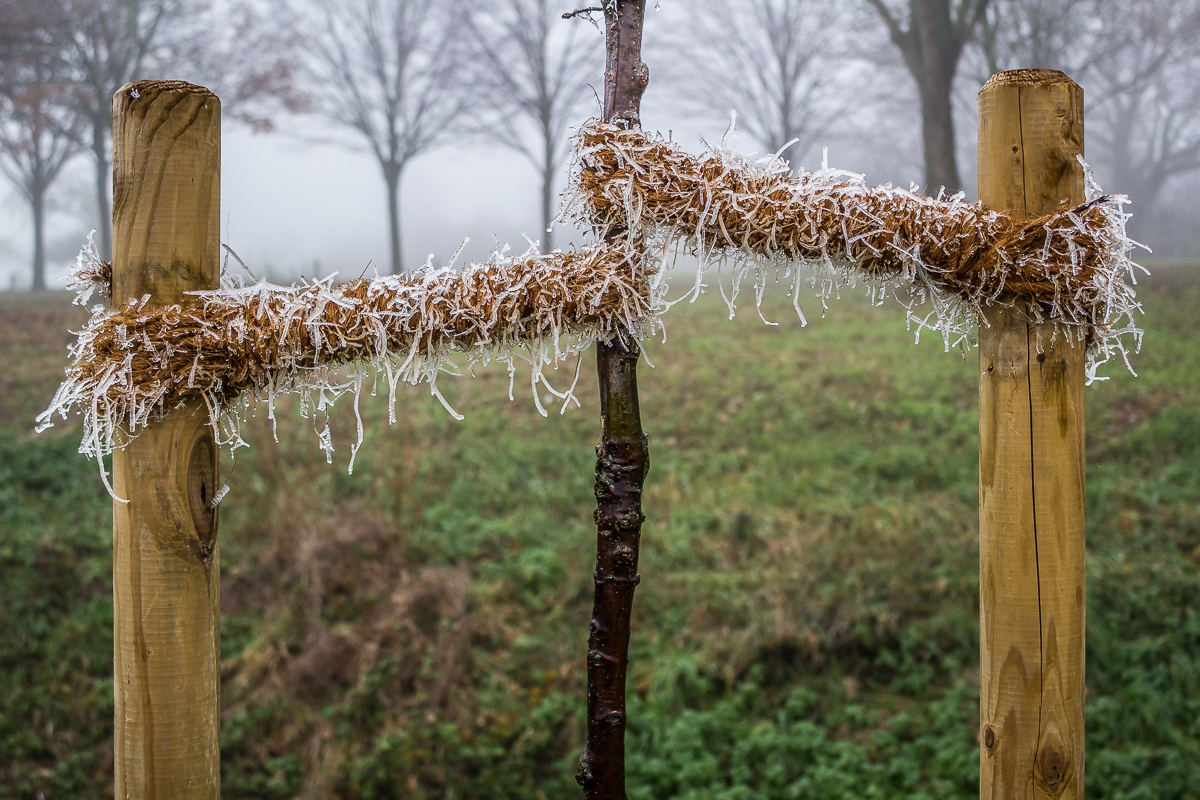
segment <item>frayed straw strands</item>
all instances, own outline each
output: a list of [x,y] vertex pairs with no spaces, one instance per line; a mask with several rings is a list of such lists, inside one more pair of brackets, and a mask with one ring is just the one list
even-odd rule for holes
[[[863,278],[876,300],[893,293],[909,307],[910,321],[941,332],[947,344],[969,339],[985,305],[1024,303],[1032,316],[1088,347],[1089,380],[1098,365],[1127,349],[1121,337],[1141,338],[1132,316],[1140,308],[1128,283],[1134,271],[1121,196],[1102,196],[1089,178],[1089,203],[1041,218],[1023,219],[952,198],[931,198],[888,186],[868,186],[860,175],[830,169],[794,174],[778,156],[754,161],[723,146],[696,157],[651,134],[593,122],[581,129],[576,141],[573,196],[565,211],[601,237],[614,230],[623,233],[613,244],[515,257],[500,252],[455,274],[450,267],[333,285],[332,278],[290,287],[226,283],[220,291],[198,293],[195,307],[143,312],[146,298],[112,311],[98,310],[80,336],[65,380],[39,424],[48,428],[54,415],[80,408],[86,432],[81,451],[96,457],[112,451],[147,424],[188,399],[203,398],[220,441],[239,445],[237,401],[257,398],[271,404],[284,391],[301,394],[303,411],[324,412],[344,392],[360,392],[370,365],[388,380],[393,420],[396,382],[426,383],[444,404],[435,382],[453,352],[465,353],[468,365],[497,359],[513,367],[514,357],[531,363],[534,400],[544,414],[537,388],[540,382],[568,405],[574,395],[549,388],[541,369],[612,336],[642,338],[660,327],[670,246],[696,254],[700,265],[690,298],[699,295],[710,264],[733,264],[733,294],[751,273],[760,304],[770,267],[787,277],[797,314],[802,281],[815,287],[821,299]],[[82,302],[96,288],[106,294],[111,273],[88,245],[73,275]],[[934,310],[919,318],[913,308],[928,299]],[[326,417],[321,447],[332,450]]]
[[[651,314],[652,290],[644,271],[631,254],[594,247],[511,257],[499,252],[456,273],[449,267],[333,285],[331,278],[291,288],[259,284],[198,293],[195,307],[142,311],[148,297],[112,312],[99,311],[81,334],[63,384],[39,422],[47,428],[55,411],[65,417],[71,407],[82,409],[85,425],[83,452],[99,457],[161,415],[189,399],[204,398],[214,423],[242,397],[256,396],[272,403],[281,392],[300,392],[307,406],[322,412],[341,393],[361,390],[366,362],[388,377],[393,422],[396,384],[425,382],[444,404],[435,382],[452,352],[464,353],[469,364],[497,359],[510,364],[515,356],[532,364],[534,396],[539,382],[567,403],[574,397],[548,387],[541,369],[606,338],[647,335],[656,318]],[[235,426],[227,429],[225,442],[239,443]],[[86,270],[98,273],[94,254]],[[331,449],[326,430],[321,437],[324,448]],[[350,367],[354,376],[347,382],[343,370]]]
[[[788,269],[805,262],[832,288],[861,278],[885,291],[903,288],[916,301],[932,299],[938,328],[947,336],[968,336],[982,306],[1026,300],[1035,318],[1057,322],[1067,334],[1092,344],[1093,368],[1122,348],[1119,336],[1137,332],[1131,317],[1138,308],[1132,287],[1125,283],[1136,266],[1129,257],[1133,244],[1125,235],[1124,196],[1101,196],[1089,176],[1090,202],[1031,220],[963,201],[962,196],[932,198],[889,186],[869,186],[859,174],[830,169],[793,174],[785,160],[769,156],[756,162],[730,149],[715,149],[697,158],[655,134],[592,122],[578,133],[575,168],[577,189],[573,212],[577,218],[669,240],[682,240],[702,261],[735,259],[743,269],[771,264]],[[797,297],[802,273],[792,269],[794,301]]]

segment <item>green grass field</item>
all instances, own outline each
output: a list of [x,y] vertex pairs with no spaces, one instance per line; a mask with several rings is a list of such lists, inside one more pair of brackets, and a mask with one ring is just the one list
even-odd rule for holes
[[[656,369],[641,369],[642,406],[652,457],[631,653],[629,775],[631,798],[730,799],[970,798],[977,795],[978,609],[976,354],[944,353],[936,337],[914,347],[898,307],[872,308],[856,293],[802,330],[782,296],[766,305],[778,328],[763,327],[749,306],[729,323],[718,297],[670,313],[668,343],[649,346]],[[261,414],[247,426],[248,449],[222,463],[234,488],[222,506],[223,791],[226,798],[571,798],[583,730],[584,662],[594,549],[592,474],[598,420],[592,361],[586,357],[580,409],[542,419],[519,381],[511,404],[503,368],[446,384],[446,395],[467,420],[455,423],[422,388],[403,393],[399,423],[388,428],[381,400],[367,403],[367,439],[351,477],[345,471],[355,424],[347,401],[335,420],[336,463],[329,467],[294,403],[281,411],[277,443]],[[1200,269],[1173,266],[1144,285],[1146,346],[1135,362],[1140,378],[1110,365],[1111,381],[1088,388],[1088,614],[1087,781],[1089,798],[1167,800],[1200,797],[1200,358]],[[56,386],[70,327],[83,321],[62,297],[0,296],[0,798],[95,798],[111,794],[111,510],[94,465],[76,454],[77,429],[31,435],[31,420]]]

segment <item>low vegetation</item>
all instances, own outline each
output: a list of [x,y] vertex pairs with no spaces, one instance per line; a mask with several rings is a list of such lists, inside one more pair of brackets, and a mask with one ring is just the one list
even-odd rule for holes
[[[751,313],[725,323],[719,298],[671,312],[668,343],[649,347],[656,369],[642,369],[643,410],[652,453],[631,665],[630,795],[635,798],[738,800],[745,798],[972,798],[978,793],[977,362],[929,340],[913,346],[897,307],[870,308],[856,293],[801,331],[782,296],[765,308],[780,327],[763,327]],[[572,775],[582,745],[585,644],[594,549],[591,477],[598,426],[594,382],[585,362],[578,409],[542,420],[518,385],[510,404],[503,369],[446,384],[447,397],[467,419],[456,423],[421,389],[404,395],[399,423],[388,428],[382,400],[365,404],[368,436],[351,477],[345,471],[355,426],[348,407],[335,417],[336,464],[327,467],[310,426],[292,407],[281,410],[277,442],[262,414],[249,423],[250,448],[223,462],[234,488],[222,506],[223,796],[230,798],[560,798],[577,796]],[[1114,380],[1088,389],[1088,795],[1095,800],[1200,798],[1200,414],[1200,286],[1193,268],[1175,268],[1144,286],[1146,341],[1137,379],[1109,368]],[[30,420],[53,391],[63,362],[67,326],[81,323],[61,298],[0,297],[0,798],[94,798],[111,794],[111,504],[73,429],[32,436]]]

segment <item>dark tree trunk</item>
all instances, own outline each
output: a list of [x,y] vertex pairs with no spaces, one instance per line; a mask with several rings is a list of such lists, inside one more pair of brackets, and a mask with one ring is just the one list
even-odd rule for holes
[[100,240],[99,245],[100,255],[103,260],[112,260],[112,219],[111,196],[109,185],[112,170],[107,151],[107,135],[108,129],[98,117],[93,120],[92,143],[92,151],[96,169],[96,196],[99,219],[98,230]]
[[915,0],[908,0],[909,17],[907,31],[884,0],[869,0],[887,26],[891,40],[900,49],[907,67],[918,86],[922,118],[923,151],[925,164],[925,191],[935,194],[941,187],[952,193],[961,191],[961,179],[957,164],[952,101],[952,86],[964,47],[989,5],[989,0]]
[[[642,486],[649,465],[648,444],[641,427],[636,371],[641,349],[633,338],[615,339],[597,345],[597,364],[601,404],[602,431],[595,476],[597,543],[594,603],[588,645],[587,743],[576,776],[588,800],[626,800],[624,750],[626,723],[625,688],[633,595],[639,579],[637,571],[641,525],[644,519],[641,507]],[[617,0],[605,10],[607,61],[605,80],[605,120],[632,127],[639,124],[640,100],[648,81],[648,72],[640,57],[645,0]],[[606,239],[611,242],[626,235],[628,231],[612,230]]]
[[601,400],[602,436],[597,451],[595,483],[597,538],[594,606],[588,643],[587,745],[576,776],[588,797],[597,800],[625,800],[624,740],[626,729],[625,693],[631,613],[635,588],[641,579],[637,572],[641,526],[644,518],[641,508],[642,487],[649,464],[648,442],[641,428],[636,376],[639,349],[615,343],[599,343],[597,361]]
[[553,192],[553,187],[555,176],[555,167],[554,148],[555,144],[548,133],[544,137],[545,147],[542,172],[542,215],[543,225],[542,236],[544,243],[543,251],[549,251],[553,249],[553,240],[550,228],[554,213]]
[[31,192],[30,200],[33,219],[33,250],[32,273],[32,291],[42,291],[46,289],[45,272],[44,227],[45,205],[45,188],[36,188]]
[[393,164],[383,164],[383,170],[386,184],[390,238],[390,269],[392,274],[402,273],[402,241],[400,211],[400,182],[402,166]]
[[909,61],[910,68],[919,64],[919,70],[913,70],[918,84],[921,106],[926,193],[934,194],[943,187],[950,193],[958,192],[962,186],[957,164],[952,101],[952,86],[963,45],[953,23],[949,0],[914,0],[912,7],[912,45],[919,51]]
[[923,146],[925,166],[925,191],[930,194],[935,194],[943,187],[950,193],[960,192],[961,184],[956,155],[956,145],[951,92],[953,75],[929,74],[920,86]]

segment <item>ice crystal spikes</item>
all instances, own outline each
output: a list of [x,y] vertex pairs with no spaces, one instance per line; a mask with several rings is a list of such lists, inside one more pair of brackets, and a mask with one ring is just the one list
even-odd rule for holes
[[339,396],[362,391],[368,365],[387,377],[389,418],[394,420],[397,383],[424,384],[454,414],[437,387],[437,376],[449,367],[452,353],[460,353],[467,367],[497,359],[513,368],[514,359],[529,363],[535,396],[539,383],[568,403],[574,396],[551,388],[544,372],[599,341],[619,336],[645,337],[658,325],[649,271],[634,252],[594,247],[541,254],[531,250],[515,258],[500,250],[483,263],[472,263],[457,273],[445,267],[336,285],[328,278],[292,287],[228,284],[218,291],[196,292],[192,307],[144,311],[141,299],[109,312],[99,306],[79,337],[63,384],[38,422],[41,430],[73,408],[82,413],[85,433],[81,452],[98,457],[118,447],[148,424],[184,402],[203,399],[221,444],[239,445],[240,409],[255,399],[266,402],[273,421],[275,399],[286,392],[300,395],[303,412],[310,413],[323,449],[329,452],[328,409]]
[[[805,268],[822,304],[841,287],[864,281],[873,298],[894,294],[908,307],[910,324],[939,331],[947,346],[969,341],[986,305],[1024,303],[1035,320],[1052,322],[1058,332],[1088,345],[1088,379],[1095,380],[1097,367],[1141,342],[1133,315],[1140,310],[1130,283],[1138,266],[1130,259],[1136,244],[1126,236],[1125,196],[1101,194],[1088,172],[1088,203],[1031,221],[964,201],[962,195],[933,198],[890,186],[869,186],[862,175],[830,168],[793,174],[777,154],[754,161],[723,144],[698,157],[657,135],[592,122],[578,133],[573,164],[574,193],[564,214],[601,228],[627,229],[629,237],[654,243],[673,242],[700,261],[691,297],[698,295],[707,268],[732,269],[732,295],[725,298],[732,314],[738,290],[751,275],[758,303],[771,273],[790,278],[792,298],[798,312],[799,267]],[[926,301],[932,310],[919,316],[917,306]]]
[[[277,397],[296,393],[327,455],[333,450],[327,411],[341,395],[354,393],[358,450],[363,434],[358,398],[371,372],[387,384],[389,420],[394,422],[398,382],[421,383],[457,418],[436,384],[458,352],[468,368],[497,359],[508,366],[511,390],[518,360],[528,363],[535,406],[545,415],[540,385],[566,406],[577,399],[550,386],[544,372],[601,340],[624,336],[639,340],[662,329],[669,264],[681,250],[698,257],[692,289],[675,301],[694,300],[705,288],[706,272],[714,268],[731,317],[741,288],[752,283],[758,312],[770,276],[783,279],[800,320],[802,283],[813,289],[821,304],[861,280],[876,304],[893,294],[907,306],[910,326],[939,331],[947,347],[970,342],[985,305],[1021,303],[1034,318],[1088,347],[1088,380],[1100,365],[1140,344],[1131,252],[1136,245],[1126,235],[1125,197],[1102,194],[1088,171],[1088,203],[1031,221],[965,202],[961,195],[933,198],[888,185],[869,186],[861,175],[829,168],[794,174],[777,154],[754,161],[724,143],[697,157],[643,131],[592,122],[580,130],[575,143],[572,198],[559,218],[575,218],[602,240],[608,232],[621,232],[613,243],[542,254],[535,247],[511,257],[505,247],[455,273],[450,267],[334,284],[333,276],[287,287],[226,277],[218,291],[197,292],[192,306],[146,311],[146,296],[109,311],[98,305],[71,350],[72,362],[49,408],[38,418],[40,430],[77,408],[85,423],[81,451],[96,458],[122,446],[142,428],[184,402],[203,401],[220,443],[239,447],[240,411],[255,400],[265,401],[273,425]],[[82,304],[94,290],[107,293],[112,275],[89,238],[71,280]],[[719,280],[722,268],[733,273],[729,294]]]

